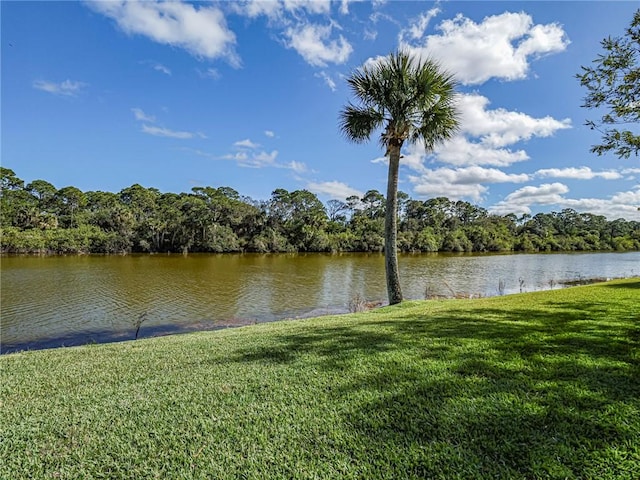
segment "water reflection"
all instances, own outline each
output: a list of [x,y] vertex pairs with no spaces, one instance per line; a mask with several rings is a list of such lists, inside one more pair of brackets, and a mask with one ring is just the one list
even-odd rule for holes
[[[3,257],[1,264],[1,348],[3,352],[19,348],[85,343],[89,341],[109,341],[132,338],[135,320],[144,313],[147,319],[139,332],[144,336],[299,316],[310,313],[321,314],[345,311],[350,300],[356,293],[370,300],[386,299],[383,256],[376,254],[346,254],[270,255],[246,254],[242,255],[154,255],[43,257]],[[482,255],[404,255],[399,258],[405,298],[424,298],[426,287],[433,294],[447,296],[453,294],[496,295],[502,286],[505,293],[544,289],[570,279],[598,277],[620,277],[637,275],[640,264],[640,252],[625,253]]]

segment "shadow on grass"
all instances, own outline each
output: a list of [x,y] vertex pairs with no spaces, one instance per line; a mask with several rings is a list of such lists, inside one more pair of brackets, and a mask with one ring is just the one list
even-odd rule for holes
[[506,310],[498,308],[446,309],[425,315],[388,309],[391,320],[356,322],[331,328],[313,329],[311,335],[285,335],[278,337],[279,344],[240,352],[233,362],[291,363],[310,358],[327,371],[344,372],[344,380],[333,393],[332,404],[344,410],[344,421],[358,446],[351,454],[355,463],[365,465],[362,475],[381,478],[635,478],[640,471],[640,371],[639,338],[640,324],[624,309],[596,300],[584,302],[557,301]]
[[640,279],[639,281],[620,283],[610,283],[603,285],[603,286],[607,288],[620,289],[640,289]]
[[274,347],[273,343],[246,351],[241,351],[233,360],[240,362],[290,363],[307,354],[312,354],[320,358],[324,368],[342,368],[343,364],[356,356],[383,352],[397,347],[397,339],[393,333],[382,333],[357,330],[351,325],[331,328],[314,328],[312,335],[283,335],[278,337],[280,345]]
[[[0,354],[7,354],[16,352],[78,346],[94,344],[112,343],[136,340],[135,328],[119,330],[107,329],[103,330],[81,331],[65,335],[32,341],[11,343],[0,343]],[[177,324],[145,325],[137,338],[139,339],[195,332],[205,330],[219,330],[226,327],[226,325],[219,326],[211,322],[204,323],[183,325]]]

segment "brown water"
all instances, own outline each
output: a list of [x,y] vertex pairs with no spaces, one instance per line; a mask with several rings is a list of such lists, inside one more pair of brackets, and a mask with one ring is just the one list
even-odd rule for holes
[[[3,353],[20,349],[131,339],[135,334],[135,322],[143,317],[140,336],[213,328],[303,316],[345,312],[350,299],[357,295],[372,301],[386,299],[383,256],[378,254],[292,254],[274,255],[243,254],[239,255],[135,255],[125,256],[3,257],[1,261],[1,348]],[[453,291],[458,294],[490,295],[519,292],[522,278],[524,291],[552,288],[564,281],[583,278],[632,276],[640,274],[640,252],[625,253],[506,255],[404,255],[399,258],[405,298],[424,298],[426,286],[432,294],[450,295]]]

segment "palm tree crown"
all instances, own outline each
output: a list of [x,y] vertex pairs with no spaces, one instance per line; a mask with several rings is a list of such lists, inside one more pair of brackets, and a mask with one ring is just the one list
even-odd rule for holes
[[379,140],[389,158],[389,166],[385,218],[385,263],[389,303],[394,304],[403,301],[399,280],[397,254],[397,194],[398,174],[401,149],[404,143],[422,141],[427,151],[432,151],[437,144],[451,138],[458,130],[458,114],[456,108],[456,82],[452,75],[443,71],[435,61],[414,59],[408,52],[400,51],[375,62],[370,66],[366,65],[352,74],[348,81],[353,93],[359,101],[359,105],[349,104],[340,112],[340,129],[349,140],[358,143],[368,141],[375,130],[384,128]]
[[360,106],[349,103],[340,114],[340,130],[350,141],[361,143],[369,140],[373,132],[384,126],[380,141],[384,148],[399,142],[401,146],[405,141],[414,142],[422,140],[427,150],[431,151],[439,143],[452,137],[458,129],[458,116],[455,106],[457,98],[455,90],[457,83],[452,75],[444,71],[435,61],[428,59],[423,61],[414,59],[408,52],[400,51],[359,69],[347,80],[354,94],[360,101]]

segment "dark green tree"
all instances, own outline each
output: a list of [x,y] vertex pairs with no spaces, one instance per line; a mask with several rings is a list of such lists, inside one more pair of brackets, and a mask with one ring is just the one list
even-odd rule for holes
[[[329,201],[326,208],[314,194],[305,190],[276,190],[269,201],[257,202],[228,187],[196,187],[189,193],[163,193],[156,189],[134,185],[117,193],[98,191],[83,192],[72,186],[58,190],[45,180],[23,181],[10,169],[0,167],[0,253],[51,253],[55,254],[153,252],[302,252],[341,251],[383,252],[385,245],[385,198],[375,190],[340,201]],[[604,216],[578,212],[572,209],[518,217],[514,215],[498,216],[489,214],[486,210],[463,201],[454,201],[441,197],[425,200],[413,200],[398,191],[398,250],[406,252],[452,251],[456,252],[608,250],[640,250],[640,222],[620,218],[610,221]]]
[[363,212],[366,217],[370,219],[383,218],[385,215],[385,198],[379,191],[375,190],[368,190],[365,194],[361,199],[361,203],[363,206]]
[[87,204],[87,197],[81,190],[73,186],[68,186],[61,189],[56,192],[54,198],[58,205],[59,212],[67,227],[78,227],[77,217],[78,211]]
[[357,99],[358,105],[350,103],[340,112],[340,129],[349,140],[358,143],[368,141],[375,131],[383,129],[379,140],[389,159],[385,217],[385,264],[389,304],[397,304],[403,299],[399,278],[397,252],[398,173],[402,146],[406,143],[423,142],[427,151],[432,151],[437,144],[453,136],[458,127],[458,117],[456,109],[456,83],[452,75],[443,71],[439,65],[431,60],[420,60],[411,56],[408,52],[401,51],[392,54],[370,66],[366,65],[354,72],[348,80],[352,92]]
[[0,166],[0,192],[4,193],[4,191],[9,190],[13,190],[22,189],[24,185],[24,181],[22,179],[18,178],[13,170]]
[[277,189],[273,193],[268,207],[269,211],[270,223],[275,230],[282,235],[295,250],[302,251],[320,251],[328,247],[327,238],[323,238],[324,228],[328,220],[325,208],[316,195],[306,190],[298,190],[290,192],[284,189]]
[[25,186],[25,190],[26,190],[36,197],[42,206],[46,206],[49,201],[53,198],[57,191],[57,189],[50,183],[44,180],[35,180]]
[[332,199],[327,202],[326,208],[328,217],[331,222],[337,222],[344,223],[346,220],[346,213],[349,209],[348,205],[344,202],[336,199]]
[[640,122],[640,8],[635,13],[630,26],[626,30],[625,36],[613,38],[609,37],[602,40],[601,44],[605,53],[601,54],[587,67],[582,66],[582,72],[576,75],[587,91],[583,106],[589,109],[597,109],[604,112],[599,120],[587,120],[586,125],[602,134],[602,143],[591,147],[591,151],[600,155],[612,151],[619,157],[626,158],[633,154],[637,157],[640,150],[640,134],[637,127]]

